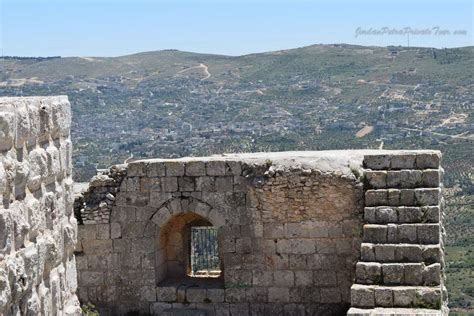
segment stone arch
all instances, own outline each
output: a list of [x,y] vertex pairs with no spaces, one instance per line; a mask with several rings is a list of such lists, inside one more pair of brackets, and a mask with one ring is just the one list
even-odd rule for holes
[[225,219],[221,213],[209,204],[196,198],[190,197],[173,197],[164,202],[150,218],[151,221],[160,228],[165,226],[172,217],[179,214],[191,212],[195,213],[206,219],[208,219],[214,227],[219,228],[225,225]]
[[[155,247],[155,260],[156,282],[157,284],[166,279],[179,279],[187,276],[190,268],[189,263],[189,249],[187,245],[189,236],[189,229],[193,226],[212,226],[218,229],[225,224],[225,219],[221,214],[208,203],[192,197],[174,197],[164,202],[153,214],[150,218],[151,223],[157,228]],[[220,270],[223,271],[222,265]]]

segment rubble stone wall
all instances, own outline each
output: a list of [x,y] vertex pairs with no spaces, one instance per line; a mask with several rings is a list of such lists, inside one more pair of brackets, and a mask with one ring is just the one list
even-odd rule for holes
[[2,199],[0,207],[0,315],[80,315],[80,309],[76,293],[77,284],[75,259],[73,253],[77,237],[77,223],[73,214],[72,169],[71,156],[72,148],[69,134],[71,122],[70,106],[66,96],[50,97],[0,98],[0,191]]

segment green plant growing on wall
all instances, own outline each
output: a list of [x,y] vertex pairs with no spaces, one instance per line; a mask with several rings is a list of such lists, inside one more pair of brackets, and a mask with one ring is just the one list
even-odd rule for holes
[[86,304],[81,306],[82,315],[85,316],[98,316],[100,315],[96,308],[93,304],[89,303]]
[[272,160],[268,159],[266,159],[265,162],[266,169],[269,169],[273,164]]

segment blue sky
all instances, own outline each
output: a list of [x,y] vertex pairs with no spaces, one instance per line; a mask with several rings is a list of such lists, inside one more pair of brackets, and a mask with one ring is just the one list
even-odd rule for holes
[[[356,35],[356,31],[380,30],[384,27],[397,31],[407,27],[416,32],[430,30],[431,35],[410,35],[410,46],[443,47],[455,47],[473,45],[473,0],[442,1],[438,0],[404,0],[320,1],[298,0],[170,0],[166,1],[154,0],[1,0],[0,25],[1,31],[0,46],[3,55],[40,56],[117,56],[138,52],[172,48],[187,51],[236,55],[299,47],[314,44],[347,43],[363,45],[408,45],[408,35]],[[453,35],[456,30],[464,34]]]

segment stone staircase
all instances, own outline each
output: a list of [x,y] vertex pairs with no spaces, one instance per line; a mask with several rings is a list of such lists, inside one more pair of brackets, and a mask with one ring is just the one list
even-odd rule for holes
[[442,171],[440,167],[440,153],[433,151],[391,155],[368,155],[364,157],[365,205],[364,213],[363,240],[360,260],[356,266],[356,280],[351,289],[351,307],[347,315],[443,315],[447,313],[446,302],[447,297],[443,278],[444,274],[443,249],[443,231],[440,208],[442,203],[441,187]]

